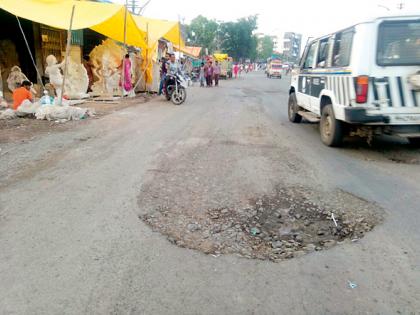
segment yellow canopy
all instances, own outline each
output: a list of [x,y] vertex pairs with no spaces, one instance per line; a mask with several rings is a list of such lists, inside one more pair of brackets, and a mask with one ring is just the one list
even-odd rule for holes
[[186,46],[181,35],[179,23],[175,21],[161,20],[143,17],[144,16],[133,16],[133,18],[137,24],[140,29],[146,32],[146,37],[148,40],[148,47],[153,48],[161,38],[163,38],[171,42],[175,45],[179,45],[180,42],[182,47]]
[[214,56],[217,61],[222,61],[227,59],[228,58],[228,54],[215,53]]
[[[62,0],[0,0],[0,8],[20,17],[57,28],[62,29],[69,29],[72,8],[75,4],[75,10],[72,29],[75,30],[89,28],[108,37],[121,42],[124,42],[124,23],[125,7],[121,5],[105,3],[99,3],[88,1]],[[127,32],[126,40],[127,44],[142,48],[146,47],[145,40],[145,32],[140,29],[134,21],[132,16],[128,11],[127,16]]]
[[148,49],[142,51],[143,63],[143,68],[145,72],[146,82],[150,84],[153,80],[153,65],[152,60],[156,62],[157,54],[157,49],[158,41],[162,38],[167,40],[172,43],[173,43],[174,47],[181,44],[181,48],[185,47],[185,44],[182,38],[179,23],[175,21],[162,20],[133,15],[133,18],[139,28],[147,33],[145,37]]

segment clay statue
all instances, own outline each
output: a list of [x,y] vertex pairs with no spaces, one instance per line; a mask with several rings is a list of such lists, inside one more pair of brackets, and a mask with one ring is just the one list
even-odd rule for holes
[[22,72],[19,66],[13,66],[7,80],[8,87],[11,92],[12,92],[17,88],[21,86],[21,84],[24,80],[28,80],[29,81],[25,74],[23,73]]
[[92,70],[94,77],[94,82],[91,88],[94,95],[100,95],[105,94],[105,90],[102,73],[102,66],[100,62],[96,59],[92,59]]
[[85,68],[82,63],[77,63],[70,59],[67,66],[67,74],[65,85],[64,94],[71,99],[80,99],[85,98],[90,96],[87,93],[89,83],[89,79]]
[[[20,87],[22,82],[26,80],[29,81],[29,80],[26,75],[22,72],[20,67],[18,66],[13,66],[7,80],[9,90],[12,92],[17,88]],[[31,88],[31,92],[33,95],[37,95],[37,91],[35,90],[33,86]]]
[[7,108],[8,106],[7,102],[6,102],[3,97],[3,93],[4,92],[0,91],[0,109],[3,108]]
[[93,66],[93,72],[95,81],[92,87],[92,93],[95,95],[121,95],[121,89],[119,85],[121,76],[119,68],[121,66],[123,57],[126,53],[124,48],[120,46],[110,39],[103,41],[101,45],[96,46],[89,55],[91,61]]
[[107,53],[106,52],[103,56],[102,67],[102,73],[105,86],[105,91],[107,95],[119,95],[120,93],[119,88],[120,74],[116,65],[110,57],[111,56]]
[[56,57],[54,55],[50,55],[46,57],[47,68],[46,66],[45,74],[49,77],[49,82],[53,85],[56,91],[57,96],[60,97],[61,95],[63,80],[63,76],[61,72],[61,69],[64,65],[64,61],[58,65]]

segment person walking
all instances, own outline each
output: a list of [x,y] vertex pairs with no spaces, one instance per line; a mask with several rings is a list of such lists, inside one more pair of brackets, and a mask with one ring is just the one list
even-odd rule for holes
[[200,68],[199,73],[199,77],[200,87],[204,87],[205,85],[206,78],[205,73],[205,68],[206,70],[204,62],[202,62]]
[[238,77],[239,67],[237,63],[235,63],[233,67],[233,71],[235,79]]
[[165,81],[166,81],[167,69],[167,63],[165,58],[163,56],[161,59],[161,67],[160,74],[161,78],[160,82],[158,95],[162,95],[163,90]]
[[212,64],[212,61],[209,61],[207,68],[207,87],[212,87],[213,83],[214,68]]
[[203,70],[204,68],[204,76],[207,88],[208,86],[208,73],[209,65],[209,61],[207,60],[205,64]]
[[219,84],[219,80],[221,72],[221,68],[218,61],[215,62],[214,71],[214,76],[215,86],[218,86]]

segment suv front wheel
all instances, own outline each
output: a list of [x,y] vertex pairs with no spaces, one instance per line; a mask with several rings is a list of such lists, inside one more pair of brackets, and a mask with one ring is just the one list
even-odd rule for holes
[[288,103],[288,115],[289,121],[291,121],[293,123],[300,123],[302,119],[302,116],[298,113],[299,109],[299,105],[298,107],[296,96],[295,93],[290,93]]
[[322,109],[320,125],[320,129],[321,139],[324,144],[331,147],[337,147],[343,144],[344,131],[344,127],[343,122],[336,119],[334,113],[332,105],[328,104]]

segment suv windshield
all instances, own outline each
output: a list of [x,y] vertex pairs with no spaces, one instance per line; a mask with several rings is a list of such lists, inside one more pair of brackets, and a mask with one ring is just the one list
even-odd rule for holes
[[384,22],[380,24],[379,29],[378,41],[377,60],[378,65],[385,66],[410,65],[420,65],[420,20],[415,20],[413,21],[401,21],[393,22],[395,21]]

